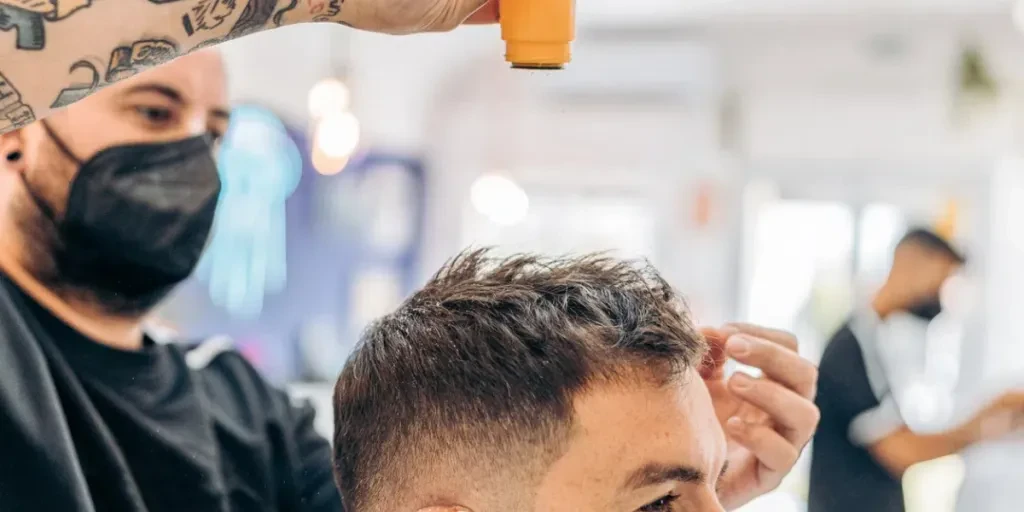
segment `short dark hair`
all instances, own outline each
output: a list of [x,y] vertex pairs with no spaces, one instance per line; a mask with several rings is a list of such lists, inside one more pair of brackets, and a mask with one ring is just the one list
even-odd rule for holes
[[706,342],[694,327],[682,301],[648,263],[639,265],[600,255],[550,260],[528,254],[496,259],[486,250],[476,250],[459,254],[396,311],[370,326],[345,366],[335,388],[334,469],[348,511],[384,510],[385,494],[412,487],[418,474],[445,470],[429,464],[449,464],[469,472],[467,465],[487,464],[502,471],[528,468],[533,477],[560,456],[573,424],[573,398],[595,385],[626,379],[648,379],[657,386],[679,381],[701,362],[706,352]]
[[960,251],[954,248],[952,244],[933,231],[923,228],[915,228],[908,231],[901,239],[897,245],[897,247],[909,244],[921,247],[931,252],[947,258],[961,265],[966,263],[966,256]]

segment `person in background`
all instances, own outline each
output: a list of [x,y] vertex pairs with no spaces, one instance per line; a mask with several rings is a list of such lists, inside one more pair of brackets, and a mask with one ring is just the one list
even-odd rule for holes
[[262,31],[284,26],[317,23],[339,24],[366,30],[395,34],[448,31],[464,23],[495,23],[498,18],[497,0],[200,0],[50,0],[46,1],[0,0],[0,133],[17,129],[140,71],[166,62],[195,50]]
[[816,402],[822,414],[812,450],[809,512],[901,512],[905,509],[901,476],[911,465],[956,453],[979,441],[1008,434],[1024,416],[1024,391],[1009,392],[985,407],[972,418],[957,428],[938,434],[918,434],[911,431],[901,415],[897,384],[910,361],[900,357],[896,346],[908,340],[898,339],[908,330],[897,330],[894,326],[933,320],[941,311],[939,295],[943,283],[964,265],[966,259],[947,242],[930,230],[916,229],[908,232],[897,244],[890,273],[869,306],[860,309],[830,340],[821,359]]
[[[818,421],[813,401],[816,368],[797,354],[796,340],[790,334],[741,324],[698,332],[678,297],[652,268],[598,256],[553,260],[527,255],[498,260],[479,250],[458,256],[394,312],[370,327],[342,371],[335,388],[334,462],[336,478],[348,512],[651,512],[732,510],[776,487],[793,466]],[[726,355],[763,370],[762,378],[737,373],[726,380],[721,369]]]
[[41,121],[0,136],[0,311],[0,440],[0,510],[159,512],[264,510],[338,512],[343,508],[332,479],[329,444],[313,430],[313,408],[293,404],[286,394],[268,385],[243,357],[222,344],[210,343],[191,347],[157,342],[142,329],[150,311],[194,270],[209,235],[221,186],[213,152],[229,121],[224,68],[218,53],[198,52],[109,87]]

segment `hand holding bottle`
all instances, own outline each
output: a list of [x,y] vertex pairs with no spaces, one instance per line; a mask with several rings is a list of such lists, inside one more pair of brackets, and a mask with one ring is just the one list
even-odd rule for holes
[[440,32],[452,30],[463,24],[483,24],[496,23],[498,19],[498,0],[346,0],[341,8],[337,21],[359,29],[392,34],[407,34],[425,32]]

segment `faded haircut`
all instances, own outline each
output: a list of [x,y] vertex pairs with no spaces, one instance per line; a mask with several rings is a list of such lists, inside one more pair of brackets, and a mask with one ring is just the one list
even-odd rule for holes
[[546,259],[528,254],[496,259],[486,250],[476,250],[459,254],[396,311],[370,326],[342,371],[335,388],[334,470],[348,512],[386,511],[402,502],[404,493],[415,492],[419,476],[457,472],[467,478],[486,478],[500,474],[506,485],[535,489],[548,466],[562,455],[573,428],[573,399],[595,385],[634,382],[644,378],[655,385],[677,383],[701,362],[706,350],[705,341],[694,327],[682,301],[650,264],[634,264],[598,254],[566,259]]

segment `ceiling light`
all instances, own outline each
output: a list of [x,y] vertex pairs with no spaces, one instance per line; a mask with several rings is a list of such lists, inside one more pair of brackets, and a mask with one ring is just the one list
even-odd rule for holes
[[338,112],[344,112],[348,110],[350,105],[350,93],[348,87],[342,82],[336,79],[331,78],[322,80],[313,86],[310,90],[308,96],[308,106],[310,114],[315,120]]

